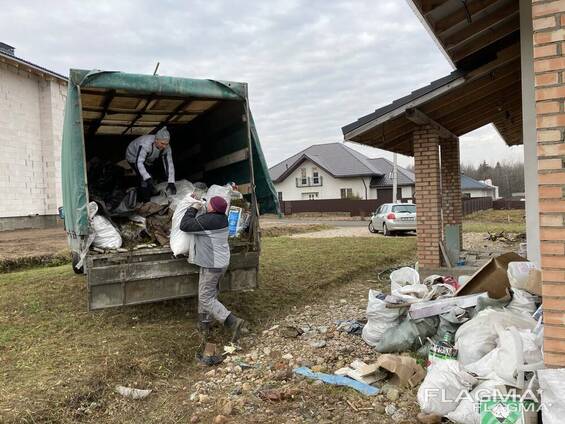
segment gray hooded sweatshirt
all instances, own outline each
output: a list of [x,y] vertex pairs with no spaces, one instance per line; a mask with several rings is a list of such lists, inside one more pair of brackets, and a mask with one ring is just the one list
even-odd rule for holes
[[134,164],[144,181],[152,177],[151,176],[146,169],[146,165],[151,166],[159,157],[163,160],[163,164],[169,183],[175,183],[175,171],[172,156],[172,151],[170,146],[168,146],[161,152],[154,144],[156,136],[154,135],[143,135],[133,140],[128,146],[126,152],[126,160],[130,163]]

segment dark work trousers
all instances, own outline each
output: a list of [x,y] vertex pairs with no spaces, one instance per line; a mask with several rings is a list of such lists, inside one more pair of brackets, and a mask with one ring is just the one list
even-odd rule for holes
[[[138,201],[144,203],[149,202],[152,195],[151,188],[142,186],[143,180],[141,175],[135,163],[128,162],[130,166],[134,171],[138,180],[137,189],[137,195]],[[149,172],[149,167],[147,167],[147,168]]]

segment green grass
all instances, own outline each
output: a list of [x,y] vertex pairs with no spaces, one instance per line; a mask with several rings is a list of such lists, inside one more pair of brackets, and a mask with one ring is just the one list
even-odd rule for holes
[[522,210],[492,210],[492,209],[474,213],[464,217],[463,224],[463,232],[478,232],[483,233],[492,232],[499,232],[518,233],[525,232],[525,212]]
[[330,229],[335,228],[329,225],[319,224],[300,224],[296,225],[294,224],[292,225],[284,225],[268,227],[261,230],[262,237],[274,237],[289,236],[295,234],[300,234],[305,233],[316,232]]
[[[179,417],[190,417],[190,402],[185,402],[189,395],[183,387],[189,387],[200,378],[203,371],[195,366],[194,355],[198,348],[199,339],[195,330],[195,304],[193,298],[90,313],[86,311],[87,292],[84,277],[73,274],[69,265],[49,268],[40,268],[0,275],[0,415],[0,422],[55,422],[59,423],[84,422],[176,422]],[[257,328],[276,317],[287,315],[294,306],[315,302],[331,292],[347,290],[348,283],[360,278],[374,278],[374,271],[411,260],[415,252],[415,238],[379,238],[297,239],[278,237],[263,239],[259,288],[255,292],[222,294],[222,299],[228,307],[251,321],[253,327]],[[147,402],[126,401],[112,392],[116,384],[155,389]],[[98,405],[91,414],[84,414],[80,408],[90,406],[93,401]]]

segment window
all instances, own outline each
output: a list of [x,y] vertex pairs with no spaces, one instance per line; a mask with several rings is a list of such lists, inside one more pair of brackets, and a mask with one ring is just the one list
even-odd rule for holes
[[313,179],[313,183],[314,185],[318,185],[320,183],[320,179],[318,170],[315,166],[312,170]]
[[340,190],[342,200],[343,199],[347,199],[353,197],[352,188],[341,188]]
[[302,199],[305,200],[317,200],[319,197],[319,193],[317,192],[309,192],[305,193],[302,193]]
[[392,212],[403,213],[416,213],[416,206],[411,204],[401,204],[397,205],[392,206]]
[[282,202],[283,200],[283,194],[282,192],[278,192],[278,198],[279,202]]
[[301,168],[301,184],[303,185],[307,185],[307,179],[306,172],[306,168]]

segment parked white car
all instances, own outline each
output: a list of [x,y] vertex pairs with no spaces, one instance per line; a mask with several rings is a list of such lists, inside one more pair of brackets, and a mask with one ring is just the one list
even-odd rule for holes
[[381,232],[386,236],[390,235],[395,232],[401,232],[416,231],[416,205],[412,203],[387,203],[380,206],[373,214],[368,226],[370,232],[373,233]]

